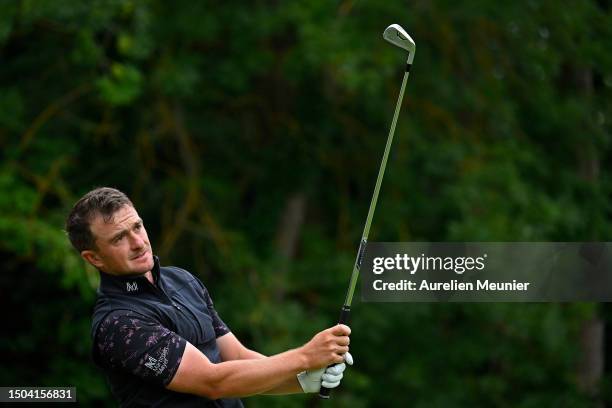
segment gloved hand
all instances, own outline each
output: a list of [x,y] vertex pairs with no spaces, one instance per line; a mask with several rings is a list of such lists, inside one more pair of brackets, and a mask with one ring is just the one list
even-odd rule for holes
[[338,386],[343,377],[343,373],[346,368],[346,364],[352,365],[354,360],[348,351],[344,356],[345,363],[336,364],[329,367],[311,371],[304,371],[296,375],[304,393],[318,393],[322,385],[324,388],[334,388]]

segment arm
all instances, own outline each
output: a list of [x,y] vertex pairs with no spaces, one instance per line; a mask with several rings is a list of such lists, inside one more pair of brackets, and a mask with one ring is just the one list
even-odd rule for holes
[[306,355],[299,349],[291,350],[274,356],[257,359],[228,361],[217,364],[211,363],[208,358],[188,342],[179,367],[172,381],[168,384],[167,388],[174,391],[194,394],[214,399],[226,397],[239,397],[262,393],[295,376],[309,365]]
[[348,351],[348,337],[351,329],[342,325],[338,325],[319,333],[310,341],[302,347],[269,357],[227,361],[217,364],[213,364],[198,350],[188,342],[177,371],[167,388],[175,391],[195,394],[214,399],[226,397],[238,397],[262,393],[272,390],[277,391],[279,386],[282,393],[287,388],[296,389],[299,385],[294,388],[286,383],[295,380],[297,373],[310,369],[324,367],[330,364],[342,362],[344,353]]
[[[236,338],[232,332],[217,338],[217,343],[220,350],[222,360],[224,361],[250,359],[262,359],[267,357],[262,354],[247,348]],[[265,391],[266,394],[283,394],[302,393],[303,391],[297,379],[297,376],[292,376],[274,387]]]
[[245,347],[236,337],[233,333],[229,332],[228,333],[217,338],[217,344],[219,348],[222,361],[224,361],[265,358],[266,356]]
[[[247,348],[230,332],[216,339],[221,353],[222,361],[245,359],[261,359],[267,356]],[[299,374],[284,381],[275,387],[264,392],[265,394],[274,395],[280,395],[310,392],[306,390],[311,387],[304,388],[305,384],[300,384]],[[342,377],[341,373],[344,371],[345,366],[342,363],[342,367],[337,367],[330,372],[332,378],[337,377],[339,373],[338,383]],[[345,356],[349,355],[350,360],[348,364],[352,364],[352,359],[348,352]],[[312,381],[304,378],[301,381]],[[334,381],[329,379],[326,381]]]

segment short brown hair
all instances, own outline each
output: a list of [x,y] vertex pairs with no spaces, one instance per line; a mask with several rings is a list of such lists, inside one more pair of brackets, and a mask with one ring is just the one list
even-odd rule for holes
[[71,243],[76,250],[80,252],[84,250],[96,248],[95,242],[95,238],[91,232],[90,225],[91,220],[98,214],[102,215],[105,222],[109,222],[112,218],[114,213],[126,205],[134,207],[129,198],[122,192],[116,189],[108,187],[99,187],[89,192],[77,201],[67,218],[66,223],[66,231]]

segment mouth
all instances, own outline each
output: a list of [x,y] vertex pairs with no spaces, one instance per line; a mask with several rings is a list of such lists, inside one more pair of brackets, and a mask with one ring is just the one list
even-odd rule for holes
[[148,254],[148,250],[146,250],[141,253],[141,254],[131,259],[134,260],[140,260],[144,259],[147,254]]

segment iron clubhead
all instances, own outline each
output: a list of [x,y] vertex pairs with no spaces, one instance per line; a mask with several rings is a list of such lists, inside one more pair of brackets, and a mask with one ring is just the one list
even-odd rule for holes
[[409,52],[408,61],[409,64],[412,64],[416,47],[415,43],[408,33],[398,24],[392,24],[386,28],[383,34],[383,38],[389,42],[395,45],[408,51]]

